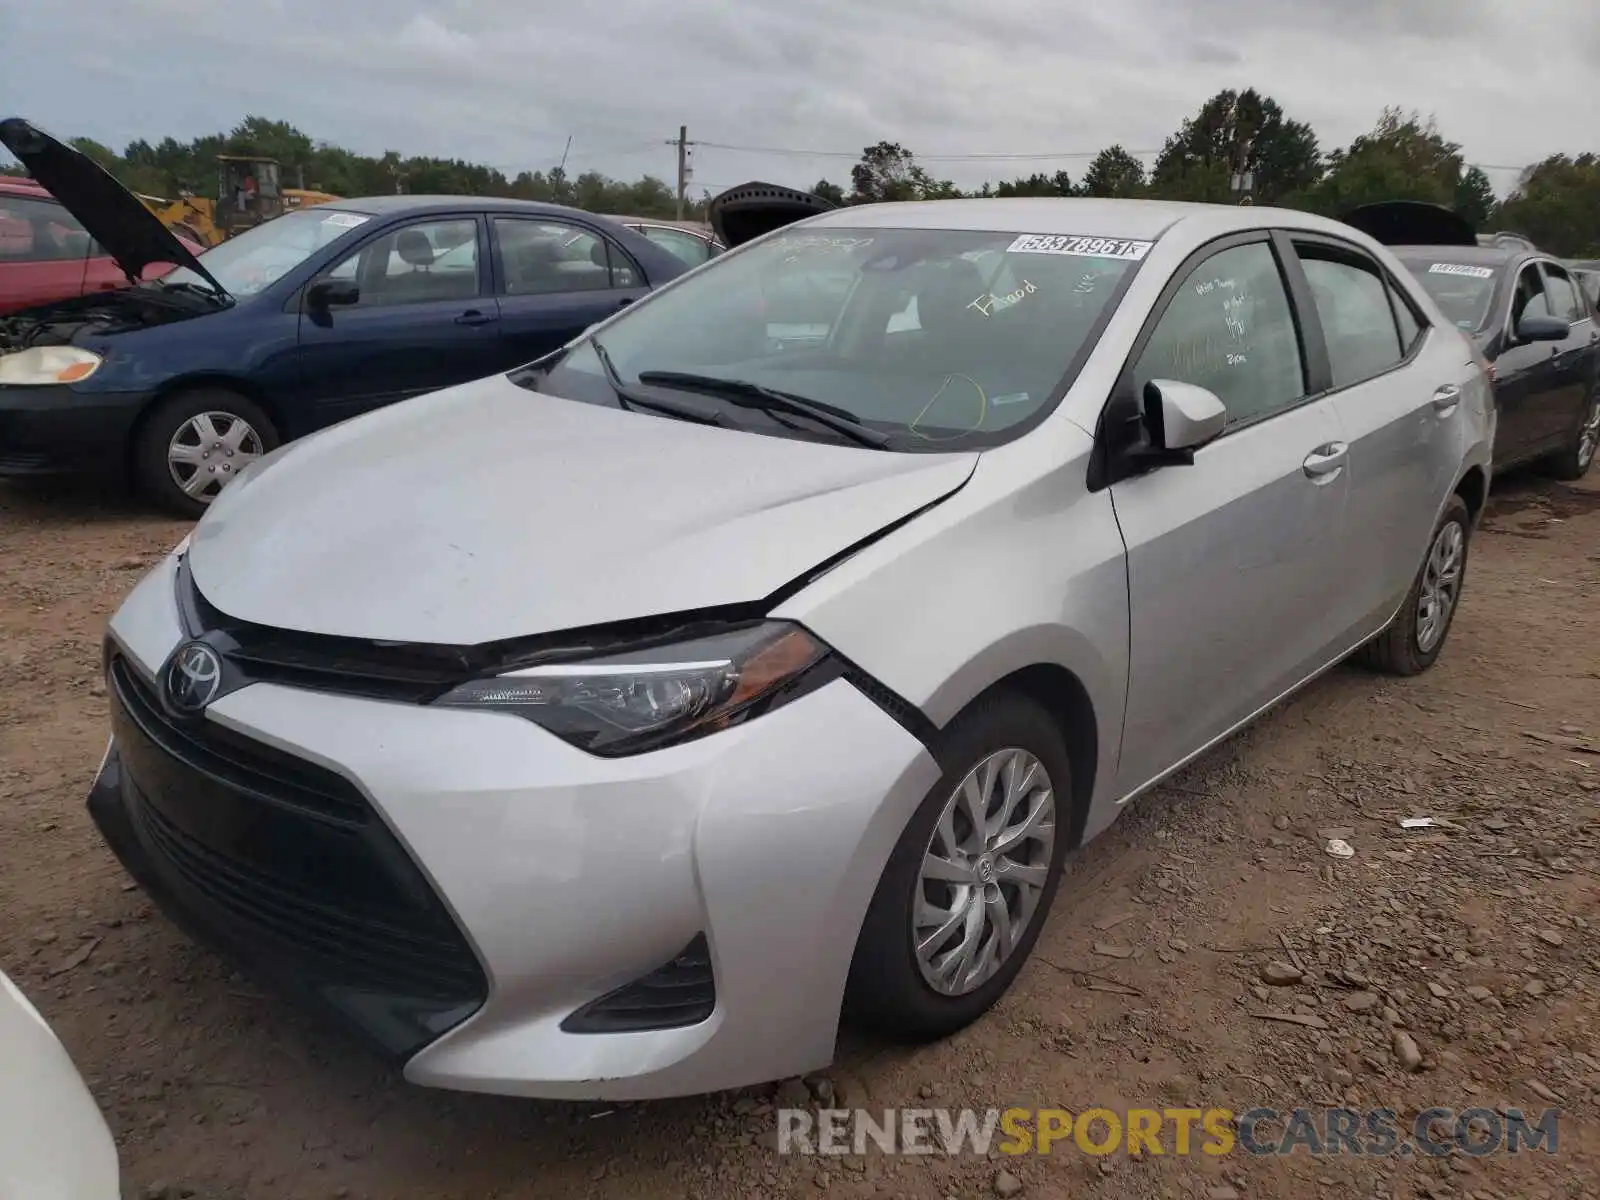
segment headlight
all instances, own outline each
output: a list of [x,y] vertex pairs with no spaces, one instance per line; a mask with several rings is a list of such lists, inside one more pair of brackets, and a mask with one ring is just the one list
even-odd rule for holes
[[797,625],[770,622],[715,636],[569,664],[541,665],[465,682],[435,702],[441,705],[512,713],[526,718],[583,750],[610,758],[692,740],[738,723],[807,692],[833,677],[824,665],[832,660],[828,649]]
[[0,356],[0,384],[19,385],[46,385],[79,382],[94,374],[103,361],[100,356],[89,351],[69,346],[44,346]]

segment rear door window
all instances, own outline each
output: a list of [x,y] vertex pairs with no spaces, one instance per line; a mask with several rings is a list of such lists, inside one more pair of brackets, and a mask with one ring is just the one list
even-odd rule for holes
[[1326,342],[1335,389],[1354,385],[1390,370],[1400,362],[1404,352],[1385,282],[1378,266],[1360,252],[1314,243],[1296,243],[1296,249],[1312,292]]
[[0,262],[44,262],[82,260],[91,255],[92,241],[86,230],[63,206],[53,200],[0,194]]

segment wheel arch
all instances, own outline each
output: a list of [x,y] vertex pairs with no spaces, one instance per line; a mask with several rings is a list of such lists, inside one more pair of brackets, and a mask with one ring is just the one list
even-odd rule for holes
[[[1057,662],[1039,661],[1015,668],[982,689],[941,726],[941,732],[968,711],[999,694],[1020,695],[1043,709],[1061,732],[1072,770],[1068,849],[1080,846],[1087,823],[1101,756],[1100,725],[1089,689],[1074,671]],[[934,757],[941,757],[937,740]]]
[[1484,510],[1488,498],[1489,482],[1488,473],[1482,466],[1473,465],[1464,473],[1454,489],[1452,494],[1460,496],[1467,506],[1472,525],[1475,528]]
[[182,376],[162,384],[143,405],[129,430],[124,453],[130,471],[138,443],[149,421],[162,405],[177,396],[204,389],[215,389],[233,392],[250,401],[262,410],[272,422],[280,441],[289,440],[280,408],[257,386],[244,378],[223,372],[206,372]]

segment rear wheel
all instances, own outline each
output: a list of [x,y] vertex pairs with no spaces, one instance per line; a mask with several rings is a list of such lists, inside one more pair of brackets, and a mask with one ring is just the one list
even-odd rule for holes
[[1403,606],[1388,628],[1360,650],[1358,659],[1371,668],[1395,675],[1415,675],[1433,665],[1441,652],[1457,609],[1465,576],[1471,523],[1470,511],[1460,496],[1452,496],[1437,526],[1425,557]]
[[1600,393],[1592,399],[1582,423],[1565,446],[1547,460],[1545,465],[1547,473],[1557,479],[1565,481],[1577,481],[1586,475],[1600,447]]
[[248,398],[223,389],[206,388],[185,392],[163,401],[142,423],[133,446],[133,472],[139,488],[150,500],[179,515],[197,519],[227,484],[252,462],[279,445],[279,435],[264,412]]
[[1037,941],[1060,881],[1067,846],[1072,792],[1069,758],[1060,732],[1048,714],[1021,696],[1001,695],[981,702],[950,726],[940,757],[948,766],[906,827],[889,859],[860,932],[847,987],[844,1015],[853,1022],[899,1040],[924,1041],[949,1035],[976,1020],[1007,991]]

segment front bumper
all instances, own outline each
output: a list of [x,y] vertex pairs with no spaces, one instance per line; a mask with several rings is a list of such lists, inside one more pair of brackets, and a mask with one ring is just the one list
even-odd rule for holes
[[[90,807],[125,865],[179,921],[293,992],[331,1009],[405,1064],[406,1077],[421,1084],[553,1098],[646,1099],[742,1086],[820,1068],[832,1059],[844,983],[859,926],[890,850],[939,770],[922,745],[850,683],[840,679],[757,720],[684,746],[621,760],[591,757],[516,716],[429,708],[258,683],[221,697],[203,726],[281,777],[298,763],[326,794],[331,775],[372,815],[357,852],[326,833],[328,813],[296,816],[312,842],[290,836],[283,795],[194,754],[182,771],[122,716]],[[585,1005],[660,968],[703,935],[716,994],[710,1017],[691,1025],[614,1033],[567,1032],[561,1024]],[[138,586],[111,624],[112,644],[128,670],[150,682],[181,640],[171,559]],[[184,837],[138,829],[151,810],[180,826]],[[390,962],[375,952],[377,925],[385,936],[407,935]],[[352,871],[381,874],[378,890],[347,887]],[[334,934],[355,943],[343,966]],[[430,979],[419,941],[439,965]],[[476,988],[461,948],[482,971]]]
[[87,393],[65,385],[20,387],[0,385],[0,477],[89,474],[122,469],[133,425],[149,397],[147,393]]

